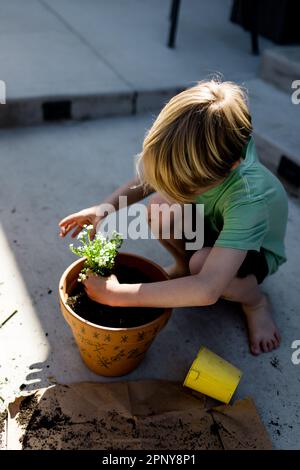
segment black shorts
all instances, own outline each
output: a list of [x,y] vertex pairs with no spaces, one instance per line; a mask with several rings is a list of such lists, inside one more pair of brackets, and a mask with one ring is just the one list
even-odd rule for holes
[[[261,284],[267,276],[269,272],[267,261],[263,249],[259,250],[261,251],[248,250],[247,254],[244,260],[237,273],[237,277],[244,278],[252,273],[256,277],[258,284]],[[216,241],[216,234],[212,234],[204,225],[204,247],[213,247]],[[195,226],[193,222],[193,230],[195,230]],[[196,210],[195,204],[193,210]]]
[[269,271],[268,266],[264,252],[265,251],[261,249],[260,251],[250,250],[248,251],[246,256],[242,264],[237,273],[237,277],[242,278],[246,277],[247,275],[252,274],[256,277],[258,284],[261,284],[267,276]]

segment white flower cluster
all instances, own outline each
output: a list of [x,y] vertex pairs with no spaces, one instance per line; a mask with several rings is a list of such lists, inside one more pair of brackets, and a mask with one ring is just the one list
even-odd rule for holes
[[110,274],[114,266],[116,256],[123,241],[122,235],[116,232],[113,233],[110,239],[104,237],[101,233],[97,233],[92,241],[90,237],[90,233],[93,229],[93,225],[85,225],[77,238],[81,244],[77,248],[72,244],[69,245],[72,252],[80,257],[85,257],[86,259],[84,267],[79,276],[79,281],[83,281],[86,277],[88,271],[89,271],[102,276],[106,276]]

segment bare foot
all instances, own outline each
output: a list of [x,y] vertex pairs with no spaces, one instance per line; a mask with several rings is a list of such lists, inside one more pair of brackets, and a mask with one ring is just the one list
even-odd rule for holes
[[188,264],[183,264],[185,263],[180,264],[176,263],[166,267],[164,267],[164,269],[167,273],[169,275],[170,279],[173,279],[186,276],[190,274],[188,267]]
[[279,347],[281,339],[279,332],[272,318],[271,309],[266,296],[262,295],[261,300],[255,305],[250,305],[242,304],[242,307],[246,316],[248,328],[250,350],[254,355],[258,355],[263,352],[269,352]]

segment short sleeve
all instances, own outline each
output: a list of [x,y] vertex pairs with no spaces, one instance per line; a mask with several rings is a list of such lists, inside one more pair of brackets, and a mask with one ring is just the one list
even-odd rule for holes
[[253,201],[247,200],[230,206],[224,210],[223,219],[223,227],[215,244],[215,246],[240,249],[243,250],[252,250],[259,251],[262,245],[268,230],[268,221],[267,212],[264,201],[260,200]]

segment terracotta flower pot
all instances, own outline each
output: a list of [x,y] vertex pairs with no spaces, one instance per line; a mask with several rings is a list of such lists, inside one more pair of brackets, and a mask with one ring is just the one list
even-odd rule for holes
[[[66,302],[76,285],[78,276],[85,259],[79,259],[67,268],[60,279],[59,288],[59,295],[62,314],[71,328],[82,358],[86,365],[97,374],[105,376],[119,376],[127,374],[137,367],[157,334],[166,325],[171,314],[171,309],[164,309],[159,317],[149,323],[137,327],[127,328],[110,328],[92,323],[82,318],[74,312]],[[151,261],[137,255],[126,253],[118,253],[118,263],[129,268],[136,268],[153,281],[167,280],[167,275],[161,267]]]

